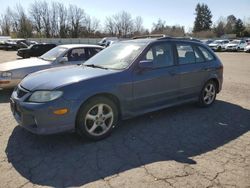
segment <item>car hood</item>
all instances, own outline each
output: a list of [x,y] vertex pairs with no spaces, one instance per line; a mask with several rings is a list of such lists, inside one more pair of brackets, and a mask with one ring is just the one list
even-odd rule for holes
[[99,77],[117,72],[118,71],[108,69],[108,70],[104,69],[87,67],[85,66],[78,66],[74,65],[74,66],[61,67],[48,69],[31,74],[23,79],[20,85],[26,89],[31,91],[38,90],[52,90],[57,88],[63,86],[81,81],[97,77]]
[[30,59],[25,59],[19,60],[3,63],[0,64],[0,71],[9,71],[22,68],[32,67],[45,65],[49,65],[52,63],[48,61],[47,61],[37,58],[28,58]]

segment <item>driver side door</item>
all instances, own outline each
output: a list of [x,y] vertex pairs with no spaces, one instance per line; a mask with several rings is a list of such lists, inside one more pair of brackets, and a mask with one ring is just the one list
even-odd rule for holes
[[139,64],[133,76],[134,106],[135,111],[146,111],[152,109],[159,108],[168,105],[170,105],[178,101],[180,80],[178,72],[178,66],[176,66],[174,55],[173,47],[172,43],[168,42],[160,42],[152,45],[146,52],[140,60],[141,61],[147,61],[152,62],[152,68],[146,69],[141,69]]

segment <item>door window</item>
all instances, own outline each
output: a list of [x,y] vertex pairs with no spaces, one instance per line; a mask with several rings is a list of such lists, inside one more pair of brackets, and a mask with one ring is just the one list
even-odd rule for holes
[[177,44],[177,48],[178,60],[179,64],[185,64],[200,63],[205,62],[205,60],[202,54],[197,48],[193,48],[191,45],[185,44]]
[[158,44],[153,46],[147,51],[147,52],[144,58],[144,60],[148,60],[153,62],[155,68],[164,67],[166,67],[174,65],[173,54],[171,44]]
[[89,48],[89,58],[93,56],[102,50],[101,48]]
[[85,56],[87,56],[86,52],[84,48],[75,48],[77,49],[73,49],[67,54],[68,60],[69,61],[84,61],[88,58]]
[[214,59],[214,56],[206,49],[204,47],[198,46],[199,50],[200,50],[207,61],[210,61]]

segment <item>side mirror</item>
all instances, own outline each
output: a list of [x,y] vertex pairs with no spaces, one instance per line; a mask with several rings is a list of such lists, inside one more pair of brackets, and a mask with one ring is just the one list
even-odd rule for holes
[[154,68],[153,60],[143,60],[139,62],[139,67],[142,69],[150,69]]
[[66,57],[61,57],[58,62],[64,64],[62,63],[68,62],[68,58]]

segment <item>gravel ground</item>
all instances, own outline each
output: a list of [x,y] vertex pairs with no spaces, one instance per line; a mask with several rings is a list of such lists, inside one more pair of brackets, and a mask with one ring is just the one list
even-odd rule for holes
[[[159,111],[125,121],[121,125],[109,138],[98,142],[91,142],[81,139],[72,133],[47,136],[40,136],[34,135],[20,128],[12,117],[9,106],[8,99],[11,93],[10,91],[0,91],[0,187],[38,187],[42,186],[57,187],[74,187],[78,186],[89,187],[115,187],[119,188],[124,187],[142,188],[151,187],[246,187],[250,188],[250,54],[240,53],[217,53],[224,65],[224,83],[222,92],[218,95],[216,103],[210,108],[199,108],[192,104],[188,104]],[[0,51],[0,62],[16,59],[16,52],[10,52]]]

